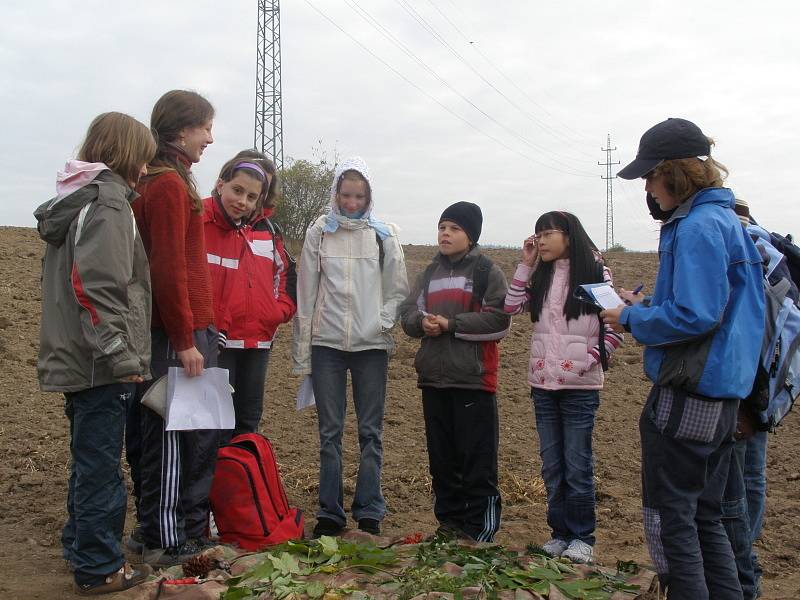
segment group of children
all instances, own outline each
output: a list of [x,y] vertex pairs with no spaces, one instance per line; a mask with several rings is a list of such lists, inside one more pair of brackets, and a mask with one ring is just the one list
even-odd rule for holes
[[[578,284],[612,282],[610,271],[576,216],[562,211],[543,213],[523,245],[522,259],[508,287],[503,272],[480,251],[482,212],[476,204],[460,201],[445,209],[438,222],[438,253],[409,289],[397,228],[376,218],[369,168],[358,156],[338,164],[332,184],[330,208],[307,231],[298,270],[271,218],[278,185],[274,164],[259,152],[243,151],[223,166],[210,198],[200,199],[190,172],[212,137],[213,107],[197,93],[177,90],[164,95],[152,110],[151,131],[127,115],[107,112],[93,121],[78,157],[59,178],[57,197],[36,210],[40,234],[47,243],[43,277],[43,314],[39,371],[42,390],[64,392],[71,433],[72,466],[63,547],[79,593],[90,595],[125,589],[143,580],[150,570],[126,564],[121,547],[127,492],[119,471],[124,436],[134,486],[138,524],[126,545],[155,567],[181,563],[208,545],[209,495],[218,445],[233,434],[258,431],[270,348],[277,326],[294,318],[293,373],[310,377],[318,418],[320,445],[319,504],[313,535],[338,535],[346,526],[342,473],[342,448],[349,370],[361,453],[351,513],[361,530],[378,535],[387,508],[381,491],[382,437],[388,363],[394,344],[391,331],[399,320],[406,335],[422,339],[414,364],[419,377],[438,535],[491,542],[500,526],[502,505],[497,478],[499,431],[496,396],[500,341],[509,330],[512,315],[529,312],[533,326],[528,376],[539,438],[551,539],[542,546],[547,553],[581,562],[593,561],[595,510],[592,434],[609,355],[621,345],[625,329],[646,346],[645,368],[654,385],[641,419],[644,521],[653,560],[671,598],[743,597],[719,518],[721,498],[728,473],[737,406],[752,384],[759,345],[746,341],[763,333],[760,258],[736,218],[707,138],[690,122],[671,118],[644,134],[636,160],[619,175],[646,178],[646,189],[664,211],[658,278],[653,296],[619,290],[627,305],[601,312],[572,295]],[[215,365],[227,368],[234,391],[236,430],[166,431],[163,417],[138,402],[149,385],[176,365],[192,377]]]

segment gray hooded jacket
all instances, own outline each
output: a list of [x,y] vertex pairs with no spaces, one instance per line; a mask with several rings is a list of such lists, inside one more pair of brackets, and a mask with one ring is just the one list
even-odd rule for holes
[[[321,216],[307,231],[298,272],[297,307],[294,323],[293,354],[293,373],[298,374],[311,374],[311,346],[316,345],[352,352],[376,349],[391,351],[395,347],[390,331],[397,323],[399,306],[409,291],[404,258],[395,225],[371,220],[374,198],[361,219],[350,219],[342,215],[338,208],[335,189],[338,178],[346,170],[357,170],[369,181],[370,177],[365,163],[357,156],[338,164],[331,192],[331,207],[328,215]],[[384,255],[382,267],[374,223],[385,232],[386,238],[381,240]],[[326,231],[326,224],[330,218],[336,221],[335,231]]]
[[38,374],[41,388],[45,391],[74,392],[121,381],[126,377],[140,375],[149,379],[151,295],[148,260],[129,203],[137,196],[121,178],[110,170],[103,170],[90,183],[63,197],[57,197],[41,205],[35,212],[40,236],[47,244],[42,267],[42,309]]

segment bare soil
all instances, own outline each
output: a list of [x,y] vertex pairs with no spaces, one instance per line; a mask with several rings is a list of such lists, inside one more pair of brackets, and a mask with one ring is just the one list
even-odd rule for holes
[[[72,599],[71,578],[61,557],[60,530],[64,520],[69,458],[69,433],[61,396],[38,391],[36,368],[40,307],[40,260],[44,247],[33,229],[0,227],[0,511],[0,598]],[[638,417],[650,386],[642,371],[642,348],[629,338],[614,359],[602,397],[595,433],[598,521],[596,556],[600,562],[613,566],[618,559],[650,564],[640,520],[640,459]],[[498,396],[501,423],[500,480],[504,503],[503,524],[497,541],[510,544],[543,543],[548,538],[538,445],[526,377],[531,327],[527,318],[516,318],[509,336],[501,343],[501,372]],[[434,530],[422,413],[413,364],[417,343],[396,332],[397,352],[390,364],[384,439],[384,489],[389,511],[383,526],[387,536]],[[765,569],[764,599],[800,599],[800,493],[800,454],[795,450],[800,411],[795,411],[769,440],[767,516],[763,536],[757,548]],[[313,409],[296,412],[293,401],[300,380],[290,375],[290,327],[282,328],[271,356],[262,431],[273,440],[291,502],[305,510],[309,531],[314,522],[318,460],[317,420]],[[617,284],[630,288],[642,281],[652,290],[658,256],[646,253],[618,253],[608,257]],[[353,416],[350,410],[344,443],[347,504],[352,497],[358,449]],[[410,277],[421,271],[435,252],[430,246],[406,246],[405,251]],[[486,253],[511,276],[519,255],[515,250],[490,250]]]

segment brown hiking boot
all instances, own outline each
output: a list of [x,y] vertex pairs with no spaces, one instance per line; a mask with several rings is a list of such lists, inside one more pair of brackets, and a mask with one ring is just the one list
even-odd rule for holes
[[117,592],[126,590],[139,584],[145,581],[152,572],[152,569],[147,565],[142,565],[135,570],[127,561],[119,570],[106,577],[103,583],[92,585],[83,585],[74,583],[74,590],[76,594],[83,596],[91,596]]

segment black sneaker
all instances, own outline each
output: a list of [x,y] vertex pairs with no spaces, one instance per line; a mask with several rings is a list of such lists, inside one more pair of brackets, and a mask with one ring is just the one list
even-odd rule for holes
[[337,536],[341,534],[344,528],[332,519],[324,517],[319,517],[312,533],[312,538],[317,538],[324,535],[327,536]]
[[358,527],[360,530],[373,535],[380,536],[380,523],[378,520],[369,518],[363,518],[358,520]]
[[182,545],[177,547],[163,548],[149,548],[145,546],[142,553],[142,562],[147,564],[155,568],[166,568],[177,565],[181,565],[193,557],[201,553],[203,550],[195,541],[189,540]]

